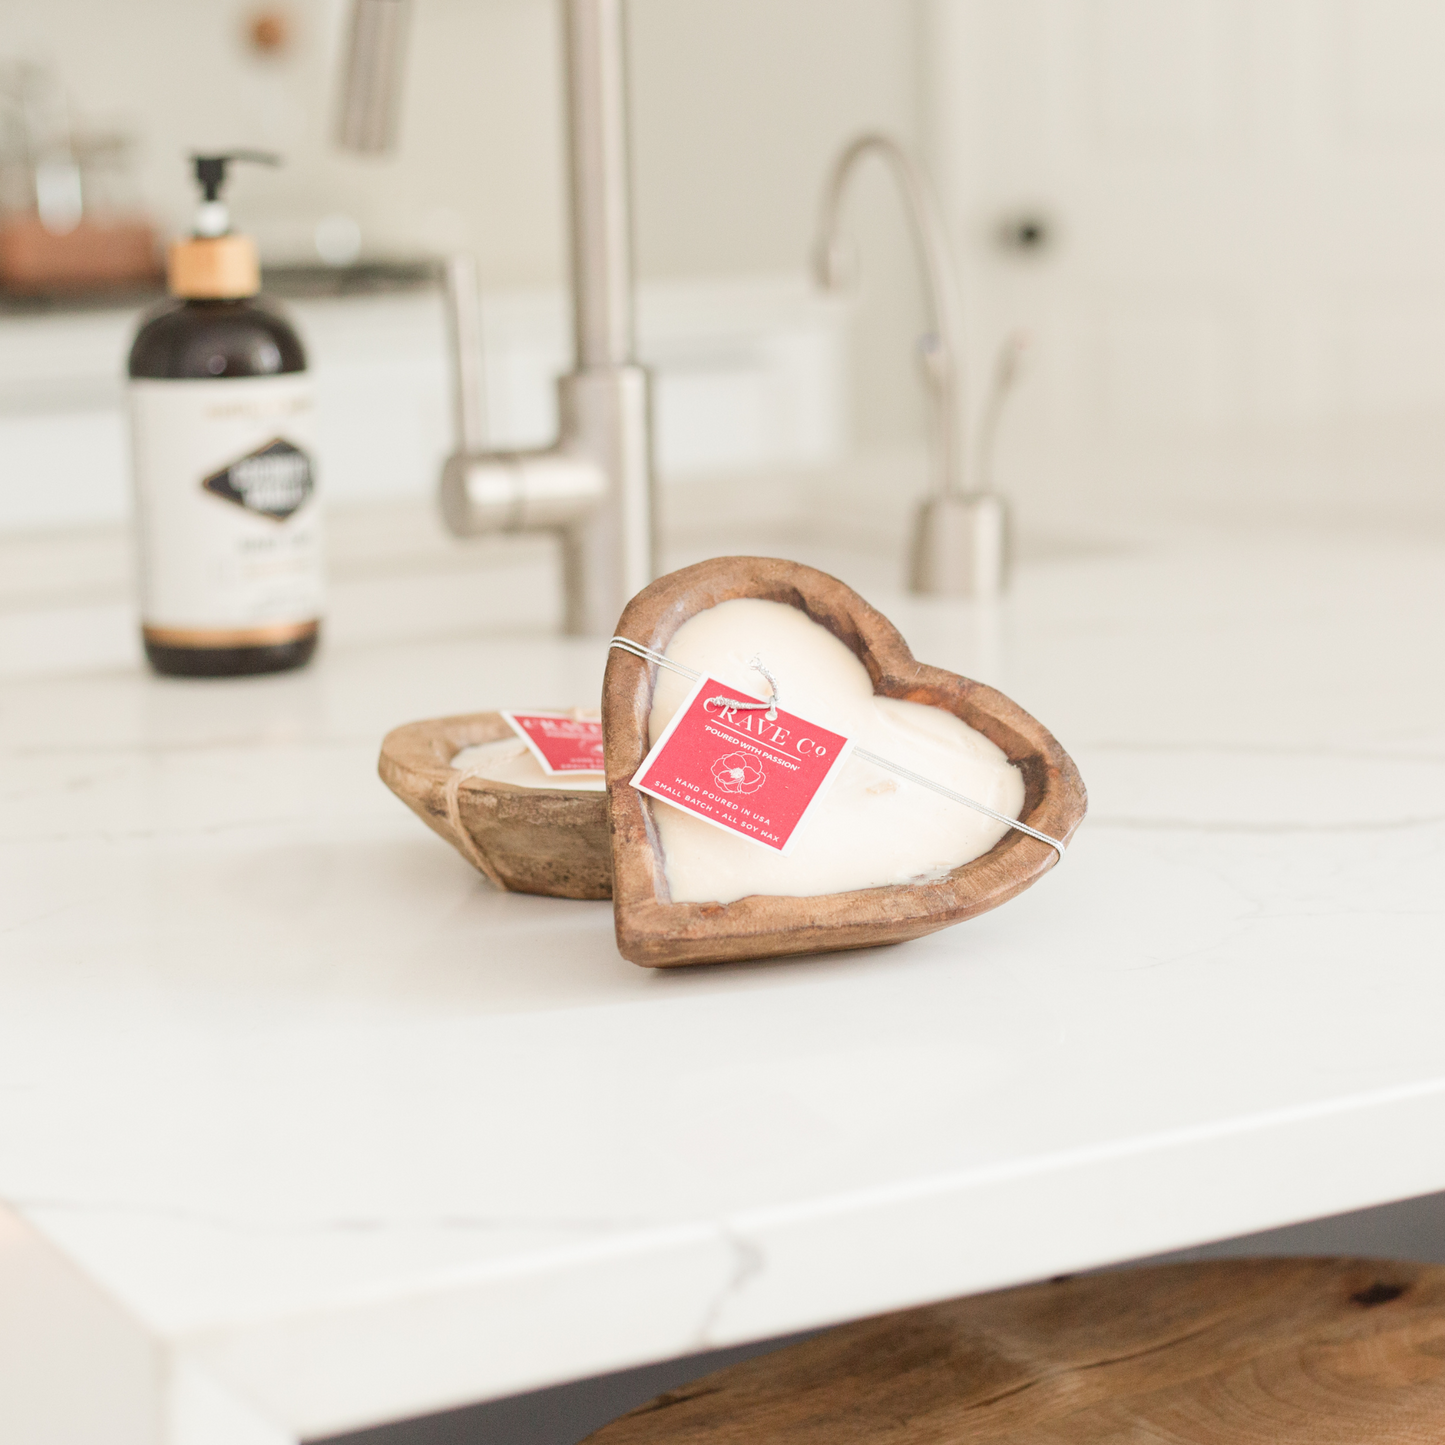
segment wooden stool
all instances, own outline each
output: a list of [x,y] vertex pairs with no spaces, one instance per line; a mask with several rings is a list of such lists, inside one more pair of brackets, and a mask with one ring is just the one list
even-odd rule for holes
[[650,1402],[589,1437],[588,1445],[955,1445],[1002,1441],[1042,1445],[1404,1445],[1445,1445],[1445,1267],[1328,1258],[1206,1262],[1073,1277],[865,1320],[711,1375]]

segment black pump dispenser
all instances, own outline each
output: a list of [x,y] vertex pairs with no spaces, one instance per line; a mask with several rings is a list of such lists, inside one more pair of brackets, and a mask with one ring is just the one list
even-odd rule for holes
[[195,178],[202,191],[205,201],[214,202],[220,199],[220,192],[226,181],[227,165],[239,161],[275,166],[280,165],[280,158],[272,153],[248,150],[239,150],[221,154],[209,155],[195,154],[191,156]]
[[201,192],[202,198],[195,215],[193,234],[198,239],[213,239],[230,234],[230,215],[221,194],[228,178],[228,166],[239,161],[274,166],[280,165],[280,158],[272,153],[247,150],[237,150],[218,154],[194,154],[190,157],[195,180]]

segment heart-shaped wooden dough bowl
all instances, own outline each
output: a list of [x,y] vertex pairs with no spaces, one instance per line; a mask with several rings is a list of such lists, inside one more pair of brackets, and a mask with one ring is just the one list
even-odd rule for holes
[[450,760],[465,747],[517,736],[499,712],[488,712],[416,722],[394,729],[384,738],[377,769],[384,783],[426,823],[498,886],[512,891],[578,899],[607,899],[612,891],[606,798],[603,792],[529,788],[494,780],[466,776],[455,788],[455,823],[446,790],[456,775]]
[[[990,851],[935,881],[803,897],[752,895],[728,904],[671,902],[652,810],[661,806],[629,785],[647,753],[655,668],[616,648],[607,661],[602,709],[612,847],[614,914],[619,951],[634,963],[655,967],[826,952],[910,940],[990,910],[1025,890],[1058,860],[1052,847],[1013,829]],[[1025,711],[992,687],[917,662],[901,635],[885,617],[839,580],[812,568],[779,559],[724,556],[683,569],[655,581],[630,602],[618,624],[618,635],[664,653],[677,629],[696,613],[734,598],[762,598],[797,607],[847,645],[870,672],[875,693],[944,708],[997,744],[1024,775],[1025,801],[1020,821],[1066,842],[1085,815],[1086,795],[1077,767],[1049,732]]]

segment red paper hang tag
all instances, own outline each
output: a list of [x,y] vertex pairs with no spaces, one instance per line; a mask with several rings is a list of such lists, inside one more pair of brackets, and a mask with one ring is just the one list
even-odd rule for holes
[[764,711],[728,708],[726,698],[749,700],[749,695],[707,676],[694,687],[632,779],[632,785],[652,797],[682,809],[714,825],[786,855],[810,813],[853,745],[848,738],[779,708],[771,722]]
[[602,728],[599,720],[577,719],[566,713],[522,713],[502,711],[501,715],[524,742],[546,774],[604,771]]

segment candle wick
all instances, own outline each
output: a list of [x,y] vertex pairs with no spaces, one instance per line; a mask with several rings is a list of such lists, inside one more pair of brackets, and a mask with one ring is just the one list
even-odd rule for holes
[[777,718],[779,695],[779,688],[776,680],[759,655],[755,655],[749,660],[749,665],[766,679],[772,689],[766,719],[770,722],[775,722]]
[[779,691],[776,680],[759,656],[755,656],[749,660],[749,666],[763,675],[771,687],[772,693],[769,702],[746,702],[721,696],[707,699],[711,702],[741,710],[756,710],[767,708],[765,715],[767,721],[776,722],[778,713]]

